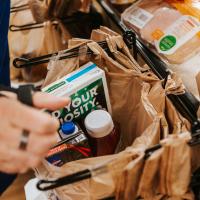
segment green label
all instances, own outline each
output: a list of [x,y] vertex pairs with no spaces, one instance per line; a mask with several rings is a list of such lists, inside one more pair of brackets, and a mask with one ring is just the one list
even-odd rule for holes
[[99,109],[106,109],[107,111],[107,105],[105,93],[102,79],[98,79],[98,80],[83,88],[78,91],[72,95],[71,96],[71,104],[64,108],[60,110],[56,111],[52,113],[55,117],[59,119],[61,124],[64,122],[69,121],[76,121],[78,122],[83,120],[87,114],[89,114],[92,110]]
[[159,44],[159,47],[161,51],[167,51],[173,48],[176,44],[176,38],[175,37],[171,35],[168,35],[163,38],[161,40]]
[[64,81],[63,81],[59,83],[52,86],[53,87],[48,88],[48,90],[44,91],[48,93],[49,93],[64,85],[67,83]]

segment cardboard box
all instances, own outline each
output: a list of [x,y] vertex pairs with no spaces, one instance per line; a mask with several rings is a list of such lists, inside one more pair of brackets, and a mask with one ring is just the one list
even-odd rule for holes
[[89,113],[93,110],[100,109],[104,109],[111,113],[111,108],[108,90],[106,79],[104,71],[97,67],[97,65],[91,62],[89,62],[78,70],[74,71],[75,72],[69,74],[61,79],[53,83],[42,89],[42,91],[52,94],[56,96],[67,96],[71,98],[71,104],[62,109],[51,113],[52,115],[59,119],[61,124],[67,121],[72,121],[81,122],[85,117]]

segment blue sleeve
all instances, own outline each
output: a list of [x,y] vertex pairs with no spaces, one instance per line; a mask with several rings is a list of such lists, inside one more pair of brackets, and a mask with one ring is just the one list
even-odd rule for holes
[[[10,6],[10,0],[0,0],[0,84],[8,85],[10,84],[9,75],[9,58],[8,39],[7,35],[8,33],[9,20]],[[2,194],[13,181],[15,179],[16,175],[10,175],[3,173],[0,172],[0,195]]]
[[9,57],[8,40],[8,30],[9,24],[10,6],[10,0],[0,0],[0,84],[9,85],[10,85],[9,72]]

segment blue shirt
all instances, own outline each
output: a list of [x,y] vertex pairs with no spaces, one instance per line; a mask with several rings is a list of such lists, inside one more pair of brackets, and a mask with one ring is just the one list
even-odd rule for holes
[[10,6],[10,0],[0,0],[0,84],[8,85],[10,84],[9,73],[9,57],[8,40],[8,30],[9,24]]
[[[9,85],[10,85],[9,72],[9,57],[8,40],[8,36],[7,38],[8,32],[9,21],[10,7],[10,0],[0,0],[0,84]],[[16,176],[14,175],[10,175],[3,173],[0,172],[0,195],[5,191],[8,186],[12,183]]]

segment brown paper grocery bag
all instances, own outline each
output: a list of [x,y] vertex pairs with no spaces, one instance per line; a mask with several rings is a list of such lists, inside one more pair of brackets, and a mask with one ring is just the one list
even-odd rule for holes
[[146,199],[153,200],[157,194],[158,181],[159,175],[159,171],[160,167],[161,157],[163,153],[163,148],[160,149],[154,152],[153,153],[150,157],[146,159],[140,181],[137,195],[141,198],[144,199]]
[[57,1],[49,0],[48,3],[48,10],[47,12],[48,18],[65,18],[68,16],[70,16],[79,11],[84,12],[89,12],[91,3],[91,0],[76,0],[72,1],[68,0],[63,0]]
[[48,20],[47,15],[47,9],[48,7],[47,2],[46,0],[42,1],[38,0],[29,0],[28,4],[29,4],[30,9],[34,19],[37,23],[41,23],[47,20]]
[[[165,97],[164,91],[162,89],[161,83],[153,74],[149,73],[139,73],[134,70],[128,69],[123,66],[118,62],[107,57],[107,54],[101,50],[97,43],[89,43],[90,47],[95,53],[98,57],[94,61],[99,66],[105,70],[107,78],[109,90],[110,92],[111,104],[113,108],[113,117],[116,121],[120,123],[121,129],[123,133],[122,140],[122,146],[131,145],[132,141],[144,131],[153,121],[155,119],[158,112],[155,109],[148,101],[149,96],[158,96],[157,101],[161,107],[164,105]],[[156,88],[151,90],[152,85]],[[154,84],[152,83],[158,82],[158,84]],[[143,90],[144,94],[141,94]],[[99,56],[101,59],[98,60]],[[163,109],[162,107],[161,113]],[[144,88],[144,90],[141,89]]]
[[[95,180],[97,185],[89,180],[72,185],[71,187],[67,186],[56,190],[59,195],[62,195],[62,199],[72,199],[76,198],[95,199],[106,197],[106,195],[114,194],[114,192],[121,197],[125,180],[121,177],[125,172],[130,173],[136,173],[135,170],[134,164],[129,166],[129,163],[134,162],[138,154],[142,153],[147,147],[158,143],[160,139],[164,138],[169,134],[168,127],[169,120],[167,120],[165,115],[166,103],[165,91],[162,87],[162,82],[150,72],[140,73],[128,62],[127,63],[116,60],[111,57],[95,42],[88,42],[86,46],[95,53],[91,56],[85,56],[85,62],[92,61],[105,71],[107,79],[112,107],[114,120],[120,122],[122,135],[121,150],[131,145],[135,138],[142,134],[141,138],[136,140],[133,146],[118,154],[107,157],[105,159],[111,159],[115,158],[111,165],[110,172],[112,175],[107,181],[105,177]],[[58,169],[58,177],[64,176],[69,169],[69,174],[95,165],[96,164],[103,164],[104,159],[100,158],[92,158],[88,160],[75,161],[67,164],[62,168]],[[126,197],[131,191],[134,195],[136,192],[131,190],[131,186],[132,176],[129,180],[129,188],[126,192]],[[53,173],[57,170],[53,169],[50,169],[51,177],[54,177]],[[176,92],[175,87],[170,87],[170,91]],[[81,167],[80,163],[86,163],[90,165],[85,165]],[[92,182],[95,187],[90,185]],[[107,190],[102,189],[106,186]],[[141,169],[139,166],[137,170]],[[124,55],[128,56],[123,52]],[[105,190],[107,194],[104,193]]]
[[[8,33],[9,48],[10,54],[10,74],[11,80],[12,80],[21,76],[21,70],[19,69],[14,68],[13,64],[12,64],[14,59],[20,55],[20,57],[23,53],[24,49],[22,43],[23,40],[27,40],[26,39],[27,35],[26,33],[24,36],[22,41],[22,38],[21,34],[17,32],[14,33],[10,31]],[[10,24],[13,25],[11,24],[19,25],[26,24],[34,22],[34,20],[30,10],[26,10],[24,11],[13,13],[11,13],[10,18]],[[17,52],[21,52],[20,54]],[[25,16],[27,17],[24,17]]]
[[138,189],[139,183],[141,176],[144,163],[144,153],[141,153],[141,155],[138,155],[133,161],[129,162],[127,166],[123,169],[123,172],[121,176],[119,177],[116,188],[116,199],[130,200],[135,199],[136,199],[137,195],[137,191]]
[[[27,30],[25,31],[11,32],[9,35],[9,40],[11,56],[11,60],[12,60],[17,57],[21,57],[30,58],[39,56],[54,52],[66,48],[66,45],[62,43],[62,42],[59,31],[57,26],[54,25],[50,22],[46,22],[43,28]],[[27,68],[22,70],[23,80],[28,81],[34,82],[40,80],[46,76],[46,64],[41,64],[43,65],[39,65]],[[27,24],[28,23],[32,23],[32,18],[30,14],[30,11],[26,11],[24,14],[29,17],[25,18],[21,13],[16,14],[16,19],[12,22],[16,25],[22,25],[23,23]]]
[[[115,194],[116,183],[117,183],[122,173],[122,169],[131,161],[137,157],[138,157],[138,152],[133,150],[132,151],[128,150],[115,155],[86,159],[76,161],[68,163],[60,168],[53,167],[49,165],[46,165],[46,172],[43,168],[42,171],[43,175],[40,174],[39,178],[56,178],[64,176],[81,170],[93,168],[96,166],[104,165],[106,168],[102,174],[93,174],[94,176],[90,179],[79,182],[69,185],[54,189],[60,200],[68,199],[79,200],[80,198],[85,200],[98,199],[102,199],[110,196],[114,196]],[[41,171],[39,169],[39,174]]]
[[139,198],[146,200],[162,199],[181,200],[185,199],[192,200],[195,198],[189,187],[191,175],[192,174],[191,169],[191,149],[187,143],[190,138],[190,133],[183,133],[178,135],[173,135],[161,141],[162,147],[158,150],[153,152],[150,157],[146,159],[139,186],[138,193]]
[[[66,59],[64,60],[60,60],[58,59],[62,56],[71,55],[71,53],[68,53],[67,50],[61,51],[59,52],[57,56],[53,56],[47,67],[48,71],[48,72],[42,87],[44,87],[60,79],[70,73],[78,69],[79,69],[80,66],[88,62],[89,60],[89,58],[87,56],[87,52],[88,48],[85,44],[85,40],[82,46],[82,42],[80,45],[77,45],[77,44],[72,47],[72,49],[75,47],[79,47],[80,50],[78,52],[83,55]],[[69,43],[69,47],[73,44]],[[68,50],[70,50],[69,48]],[[80,44],[80,41],[79,42]]]
[[[146,127],[152,123],[152,119],[156,114],[156,110],[155,112],[151,111],[153,114],[143,114],[141,122],[137,122],[139,112],[140,113],[148,113],[152,109],[148,109],[142,106],[143,102],[140,103],[141,99],[141,90],[145,81],[146,80],[152,84],[157,81],[160,82],[155,87],[151,94],[147,94],[146,96],[159,96],[157,103],[162,106],[164,102],[165,95],[162,89],[162,95],[158,92],[161,88],[161,82],[151,73],[143,74],[134,70],[133,63],[129,64],[131,61],[128,63],[123,65],[109,57],[107,53],[95,42],[90,42],[86,45],[94,52],[94,56],[86,57],[85,63],[91,60],[95,63],[106,72],[112,107],[113,107],[113,115],[114,119],[121,124],[122,132],[125,133],[122,139],[122,149],[128,145],[131,145],[132,141],[144,131]],[[150,90],[151,86],[143,86],[147,88],[146,89],[146,94]],[[163,101],[159,101],[161,96],[163,97]],[[68,65],[66,59],[66,67]],[[149,97],[143,97],[145,102],[145,98]],[[128,122],[131,125],[127,125]]]
[[186,132],[178,135],[175,135],[168,139],[162,141],[164,149],[163,154],[161,159],[160,170],[160,175],[158,192],[168,197],[170,197],[169,199],[177,198],[182,199],[194,199],[193,195],[190,191],[189,186],[192,172],[191,163],[191,147],[187,144],[190,139],[191,138],[190,133]]
[[[156,121],[156,115],[161,116],[165,111],[165,92],[162,88],[161,82],[151,72],[143,73],[137,72],[133,66],[134,65],[129,58],[130,54],[126,59],[130,61],[126,63],[114,60],[96,43],[89,42],[87,45],[94,53],[97,56],[93,56],[90,58],[86,56],[85,62],[91,60],[95,63],[100,67],[105,70],[107,77],[108,84],[110,92],[111,99],[111,103],[113,107],[113,116],[115,120],[121,123],[122,132],[127,134],[123,135],[122,142],[122,148],[132,143],[133,139],[140,135],[152,122],[153,120]],[[167,129],[167,123],[165,123],[165,117],[162,116],[162,126],[161,126],[164,130]],[[114,40],[118,44],[122,43],[118,36]],[[141,90],[143,87],[145,91],[143,96],[141,93]],[[144,105],[148,105],[148,99],[150,99],[150,106],[144,106]],[[77,64],[74,64],[74,69],[76,69]],[[130,126],[126,124],[130,122]],[[67,61],[66,62],[66,66],[68,66]],[[68,72],[66,68],[66,75]],[[121,45],[125,47],[125,44]],[[138,122],[137,119],[141,119]],[[150,107],[153,109],[148,109]],[[56,74],[53,75],[56,77]],[[104,36],[107,34],[103,34]]]

